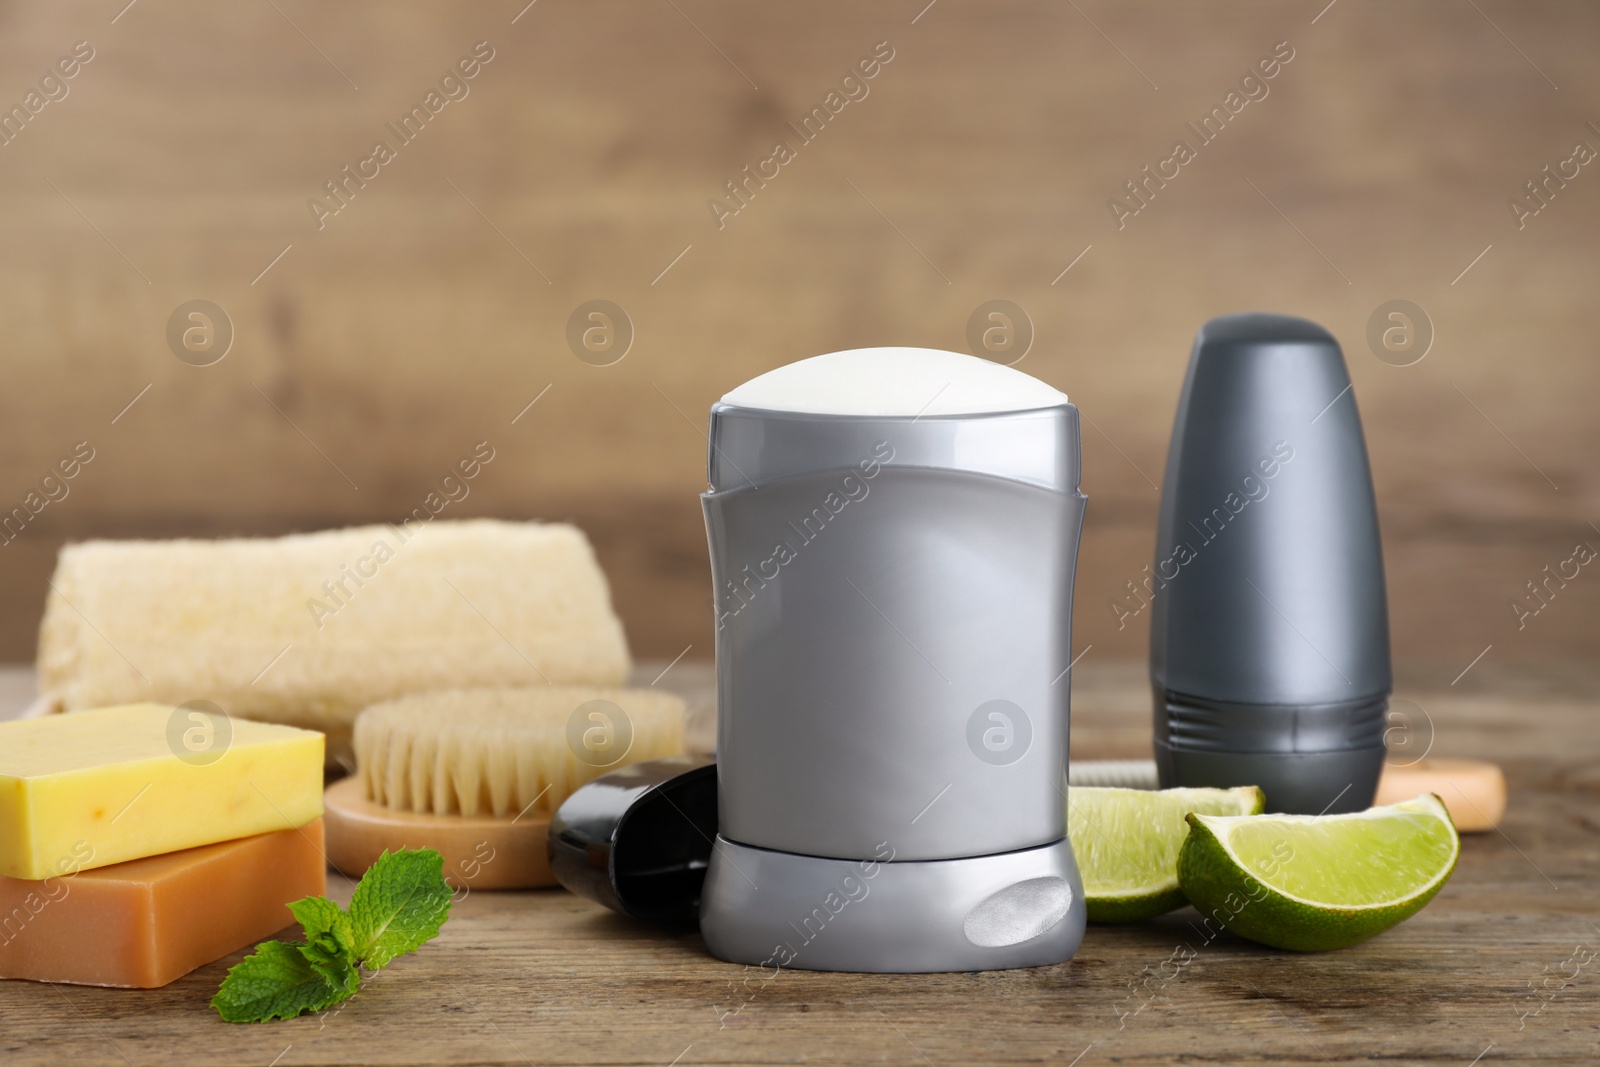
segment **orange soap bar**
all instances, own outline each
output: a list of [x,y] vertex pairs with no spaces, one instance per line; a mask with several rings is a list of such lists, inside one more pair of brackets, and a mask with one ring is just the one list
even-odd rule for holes
[[191,971],[266,938],[294,922],[287,903],[326,891],[322,820],[308,825],[34,881],[0,876],[0,977],[104,986],[151,988],[167,985]]

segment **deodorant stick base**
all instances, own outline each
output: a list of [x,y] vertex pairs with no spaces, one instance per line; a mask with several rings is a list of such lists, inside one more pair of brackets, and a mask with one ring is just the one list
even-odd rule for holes
[[1038,848],[955,860],[890,862],[820,858],[742,846],[717,837],[701,902],[701,930],[709,950],[720,959],[759,967],[875,973],[911,973],[995,970],[1063,963],[1077,951],[1086,927],[1082,882],[1066,839]]

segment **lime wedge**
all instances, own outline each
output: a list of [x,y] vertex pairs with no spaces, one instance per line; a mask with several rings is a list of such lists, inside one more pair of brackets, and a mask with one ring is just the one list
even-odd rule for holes
[[1317,951],[1349,946],[1375,936],[1417,913],[1439,890],[1452,874],[1459,855],[1459,838],[1443,803],[1432,793],[1411,800],[1356,813],[1327,816],[1263,815],[1243,818],[1189,814],[1190,832],[1181,849],[1177,870],[1182,889],[1200,912],[1238,935],[1271,946],[1298,951]]
[[1187,902],[1176,875],[1178,855],[1188,829],[1183,817],[1192,812],[1240,816],[1263,811],[1263,795],[1255,786],[1230,789],[1194,788],[1157,791],[1117,788],[1077,787],[1069,788],[1068,827],[1070,840],[1083,880],[1088,919],[1094,922],[1131,922],[1174,910]]

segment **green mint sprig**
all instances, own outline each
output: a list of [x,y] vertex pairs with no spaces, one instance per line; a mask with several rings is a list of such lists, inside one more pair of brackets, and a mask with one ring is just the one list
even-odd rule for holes
[[306,897],[287,906],[305,932],[305,943],[265,942],[229,972],[211,1003],[223,1020],[231,1023],[262,1022],[324,1010],[353,996],[360,984],[360,969],[376,970],[434,938],[449,915],[453,892],[442,875],[443,861],[437,850],[403,850],[383,854],[356,885],[348,912],[326,897]]

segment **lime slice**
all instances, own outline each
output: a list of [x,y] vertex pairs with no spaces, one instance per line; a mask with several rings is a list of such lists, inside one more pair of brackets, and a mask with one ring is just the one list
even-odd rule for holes
[[1443,803],[1432,793],[1411,800],[1356,813],[1327,816],[1266,815],[1243,818],[1189,815],[1190,832],[1178,860],[1178,877],[1185,893],[1197,909],[1235,934],[1271,946],[1298,951],[1317,951],[1349,946],[1375,936],[1415,914],[1438,892],[1452,874],[1459,855],[1459,838]]
[[1068,829],[1073,851],[1083,879],[1088,919],[1095,922],[1129,922],[1147,918],[1182,907],[1187,901],[1176,876],[1178,854],[1188,831],[1184,816],[1192,811],[1221,815],[1247,815],[1263,811],[1263,794],[1255,786],[1230,789],[1197,788],[1156,791],[1118,788],[1076,787],[1069,788]]

